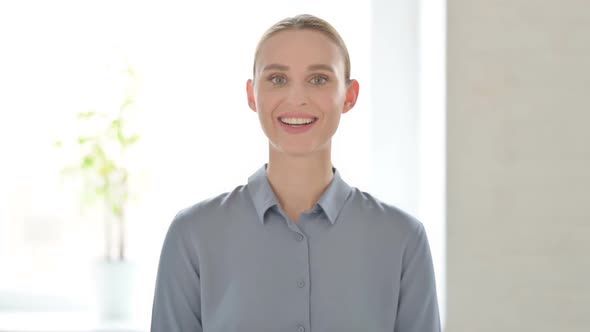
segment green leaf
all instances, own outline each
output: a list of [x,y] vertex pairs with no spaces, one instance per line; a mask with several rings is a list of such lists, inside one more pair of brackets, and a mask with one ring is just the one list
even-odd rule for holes
[[94,156],[90,155],[88,155],[84,157],[84,158],[81,165],[81,168],[86,169],[92,168],[95,164],[95,160]]
[[127,144],[127,142],[121,130],[119,130],[121,129],[117,130],[117,137],[119,142],[122,146],[126,146]]
[[116,165],[110,160],[106,159],[105,158],[103,167],[100,170],[100,176],[107,177],[116,169]]
[[94,137],[79,137],[78,140],[78,144],[82,145],[95,139]]
[[114,203],[112,206],[112,211],[115,216],[119,216],[119,218],[122,214],[122,206],[120,204]]
[[118,129],[121,128],[121,120],[119,119],[114,119],[111,123],[111,127]]
[[78,118],[81,119],[88,119],[93,117],[97,114],[96,113],[95,111],[90,111],[86,112],[79,112],[77,115]]
[[54,147],[59,148],[63,146],[63,143],[62,142],[58,140],[59,141],[55,141],[54,143]]
[[140,137],[139,135],[132,135],[131,137],[127,138],[126,143],[127,145],[131,145],[137,143],[135,142],[139,141]]
[[94,148],[94,152],[95,152],[97,157],[103,162],[107,160],[107,157],[104,151],[100,145],[95,145]]
[[134,103],[134,100],[131,98],[127,97],[123,102],[120,107],[121,112],[122,111],[126,109],[126,108]]

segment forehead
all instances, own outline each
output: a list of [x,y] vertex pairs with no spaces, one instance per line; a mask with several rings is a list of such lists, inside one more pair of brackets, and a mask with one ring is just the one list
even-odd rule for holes
[[258,56],[257,65],[258,70],[267,64],[277,63],[295,67],[300,66],[307,66],[313,64],[325,64],[340,68],[344,61],[342,53],[337,44],[321,32],[310,30],[289,30],[279,32],[263,42],[260,48]]

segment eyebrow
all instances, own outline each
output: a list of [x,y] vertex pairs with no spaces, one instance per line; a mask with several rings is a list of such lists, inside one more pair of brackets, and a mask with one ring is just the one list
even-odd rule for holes
[[[275,70],[283,71],[287,71],[291,68],[290,67],[285,65],[279,64],[269,64],[264,67],[262,71]],[[334,73],[334,69],[330,66],[325,64],[316,64],[308,66],[308,71],[321,70],[329,71],[330,72]]]

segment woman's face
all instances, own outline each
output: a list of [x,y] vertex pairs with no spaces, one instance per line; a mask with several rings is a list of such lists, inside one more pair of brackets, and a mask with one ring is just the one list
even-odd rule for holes
[[341,114],[350,110],[355,104],[359,88],[357,82],[353,80],[347,85],[345,81],[345,68],[344,57],[338,45],[320,32],[308,30],[288,30],[277,33],[265,41],[260,49],[255,66],[255,79],[247,82],[248,103],[251,109],[258,113],[260,123],[273,148],[280,152],[295,156],[306,156],[329,148],[331,140],[337,129]]

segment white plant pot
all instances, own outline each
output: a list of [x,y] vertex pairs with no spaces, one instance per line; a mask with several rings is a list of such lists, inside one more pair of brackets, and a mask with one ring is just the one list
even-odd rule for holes
[[97,291],[97,310],[99,315],[99,319],[104,321],[123,320],[132,320],[135,278],[137,268],[135,264],[127,261],[101,261],[96,264],[95,272]]

